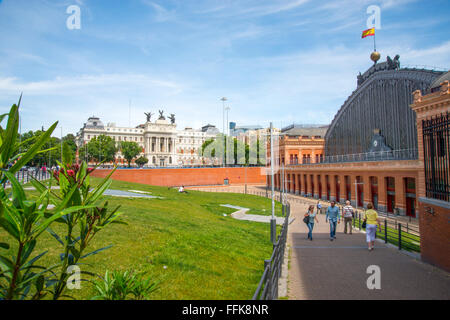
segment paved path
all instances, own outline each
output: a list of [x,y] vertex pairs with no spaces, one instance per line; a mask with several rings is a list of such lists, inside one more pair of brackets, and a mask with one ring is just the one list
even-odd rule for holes
[[[311,300],[334,299],[349,299],[353,300],[366,299],[450,299],[450,274],[440,269],[423,262],[382,242],[376,242],[374,251],[368,252],[364,234],[354,229],[352,236],[343,233],[343,223],[339,224],[337,230],[337,239],[331,243],[329,236],[329,224],[325,223],[325,215],[319,216],[319,223],[314,226],[313,241],[307,240],[307,226],[302,222],[303,216],[309,204],[315,204],[318,200],[306,198],[288,193],[288,199],[291,204],[291,216],[296,219],[289,225],[288,234],[288,249],[290,254],[287,297],[293,300],[307,299]],[[367,279],[371,276],[367,272],[367,268],[372,265],[379,266],[381,271],[381,290],[368,290],[367,285]],[[243,186],[215,187],[196,188],[204,191],[217,192],[243,192]],[[265,187],[257,186],[247,186],[247,193],[265,196]],[[399,222],[403,219],[409,219],[405,217],[395,217]],[[418,222],[413,220],[413,224]]]
[[[266,223],[270,223],[271,217],[271,216],[249,214],[245,213],[251,209],[230,205],[220,205],[222,206],[236,209],[239,210],[231,214],[232,217],[239,220],[244,220],[256,222]],[[275,217],[277,226],[278,225],[283,225],[285,218],[283,217]],[[289,223],[291,223],[295,220],[291,217]]]
[[[325,223],[325,215],[320,215],[313,232],[313,241],[307,240],[307,226],[301,221],[306,209],[306,204],[293,203],[291,207],[291,213],[297,220],[289,226],[288,239],[288,244],[291,255],[288,282],[288,299],[446,299],[450,299],[450,274],[440,269],[433,267],[380,242],[376,242],[374,251],[368,252],[365,240],[365,234],[354,230],[352,235],[343,234],[343,223],[338,225],[336,239],[332,243],[329,238],[329,224]],[[369,290],[366,283],[369,276],[366,272],[369,265],[376,265],[380,267],[381,273],[381,290]]]

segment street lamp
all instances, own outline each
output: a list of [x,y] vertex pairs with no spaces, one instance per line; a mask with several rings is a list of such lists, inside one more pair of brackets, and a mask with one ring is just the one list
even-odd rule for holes
[[230,109],[230,107],[228,106],[226,107],[225,108],[225,109],[227,113],[226,120],[227,118],[226,124],[227,128],[227,132],[228,136],[230,135],[229,128],[228,113]]
[[223,97],[220,99],[223,103],[223,133],[225,136],[225,101],[227,101],[227,98],[225,97]]

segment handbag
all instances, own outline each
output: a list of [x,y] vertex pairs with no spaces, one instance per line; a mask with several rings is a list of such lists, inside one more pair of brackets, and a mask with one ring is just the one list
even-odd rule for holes
[[362,222],[361,228],[366,228],[366,219],[364,219],[363,224]]
[[306,216],[303,218],[303,222],[306,224],[310,223],[309,222],[309,216],[310,215]]

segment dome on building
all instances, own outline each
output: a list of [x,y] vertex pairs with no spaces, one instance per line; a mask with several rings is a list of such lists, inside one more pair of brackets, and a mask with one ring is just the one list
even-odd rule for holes
[[100,118],[93,116],[91,117],[89,117],[87,123],[85,123],[85,128],[90,128],[103,129],[104,127],[104,125],[100,119]]

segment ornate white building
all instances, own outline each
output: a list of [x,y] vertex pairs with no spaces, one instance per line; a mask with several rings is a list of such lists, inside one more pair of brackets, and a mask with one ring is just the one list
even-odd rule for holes
[[[206,165],[211,164],[209,160],[201,157],[201,146],[206,140],[215,139],[216,135],[219,131],[212,125],[204,126],[202,129],[196,130],[189,128],[179,131],[176,129],[175,116],[172,114],[169,121],[165,118],[161,110],[160,115],[156,121],[151,121],[151,113],[146,114],[148,119],[145,123],[133,128],[129,127],[118,127],[113,123],[109,123],[105,127],[99,117],[91,116],[78,133],[76,138],[78,148],[82,148],[92,139],[101,135],[111,136],[118,146],[121,141],[132,141],[138,143],[142,148],[142,153],[138,156],[145,156],[149,161],[147,166],[154,167],[195,166]],[[125,164],[126,161],[120,151],[116,155],[116,163]]]

